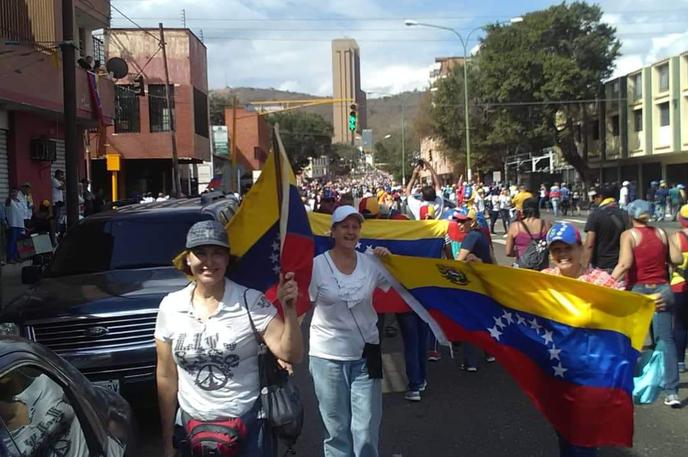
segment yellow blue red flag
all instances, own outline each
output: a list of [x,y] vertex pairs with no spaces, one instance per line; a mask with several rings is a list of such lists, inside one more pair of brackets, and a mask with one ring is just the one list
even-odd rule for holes
[[276,144],[268,157],[258,180],[244,198],[238,212],[227,225],[231,254],[240,258],[239,263],[230,273],[230,278],[238,283],[264,292],[268,298],[280,308],[277,302],[276,292],[280,273],[293,272],[300,289],[297,304],[297,313],[302,314],[310,308],[308,289],[311,278],[314,249],[313,239],[305,209],[296,186],[296,180],[287,157],[276,125],[274,129]]
[[575,445],[593,447],[608,445],[631,446],[633,433],[633,372],[654,312],[654,301],[642,295],[596,286],[572,279],[528,270],[507,268],[495,265],[413,257],[387,256],[382,261],[393,278],[394,285],[411,307],[428,320],[432,327],[441,327],[439,339],[470,341],[495,356],[562,436]]

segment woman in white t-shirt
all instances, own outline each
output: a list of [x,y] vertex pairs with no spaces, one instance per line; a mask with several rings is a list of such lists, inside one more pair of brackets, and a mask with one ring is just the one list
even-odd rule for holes
[[[330,456],[378,457],[379,434],[382,412],[381,364],[380,341],[377,326],[377,316],[372,304],[373,291],[377,288],[390,289],[381,268],[370,255],[357,252],[363,216],[350,206],[341,206],[333,212],[331,233],[334,243],[334,248],[314,258],[312,279],[309,290],[311,300],[314,304],[314,312],[310,328],[309,366],[313,379],[321,417],[325,427],[324,454]],[[390,254],[385,247],[370,248],[373,254],[380,256]]]
[[194,279],[186,288],[166,296],[161,303],[157,319],[155,332],[157,355],[157,383],[163,442],[163,456],[170,457],[177,455],[173,445],[174,426],[182,426],[191,419],[202,421],[212,421],[240,418],[247,430],[240,440],[239,457],[273,456],[276,452],[274,438],[264,419],[260,419],[258,345],[250,323],[248,312],[268,347],[277,358],[289,362],[297,362],[302,356],[303,344],[294,304],[297,294],[297,286],[292,273],[288,273],[279,281],[278,296],[283,305],[284,319],[276,315],[276,310],[261,292],[243,287],[225,278],[225,274],[230,261],[229,245],[224,227],[218,221],[202,221],[193,225],[187,235],[185,260],[182,269]]

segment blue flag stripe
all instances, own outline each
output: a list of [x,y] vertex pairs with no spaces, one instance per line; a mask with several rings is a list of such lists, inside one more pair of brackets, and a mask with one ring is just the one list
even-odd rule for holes
[[[487,296],[470,291],[437,287],[423,287],[408,290],[416,299],[430,310],[436,309],[468,331],[488,331],[492,329],[500,332],[499,339],[500,343],[517,349],[528,356],[546,372],[554,374],[553,366],[560,361],[562,366],[566,368],[563,379],[577,384],[591,387],[622,388],[630,394],[633,389],[633,372],[638,353],[631,345],[627,336],[612,331],[576,328],[527,313],[513,310],[502,306]],[[505,312],[511,313],[512,323],[508,323],[503,316]],[[497,317],[505,326],[501,327],[496,325]],[[551,342],[546,336],[546,332],[551,332]],[[519,323],[519,316],[526,321]],[[537,331],[533,326],[541,326]]]

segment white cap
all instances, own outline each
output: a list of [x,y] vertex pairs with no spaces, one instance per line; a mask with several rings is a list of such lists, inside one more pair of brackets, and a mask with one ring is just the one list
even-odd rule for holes
[[622,186],[626,186],[630,185],[630,182],[628,181],[623,181],[622,184]]
[[362,223],[364,221],[364,217],[352,206],[348,205],[343,205],[336,208],[332,215],[332,226],[343,221],[347,218],[353,215]]

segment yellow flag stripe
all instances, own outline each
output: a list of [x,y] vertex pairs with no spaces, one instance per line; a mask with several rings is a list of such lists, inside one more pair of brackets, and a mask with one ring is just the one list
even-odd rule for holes
[[[647,297],[638,294],[596,286],[573,279],[528,270],[516,269],[495,265],[401,256],[387,256],[382,259],[392,275],[405,287],[410,290],[423,287],[437,287],[465,290],[489,296],[503,306],[533,314],[574,327],[615,331],[627,336],[638,351],[642,348],[654,310],[654,302]],[[453,283],[442,272],[440,266],[458,272],[461,280]]]
[[[361,238],[373,239],[411,240],[433,238],[443,238],[447,232],[448,221],[444,220],[426,221],[411,221],[376,219],[370,219],[363,222],[361,233]],[[315,236],[324,236],[330,232],[331,228],[331,215],[310,212],[308,215],[312,231]]]

